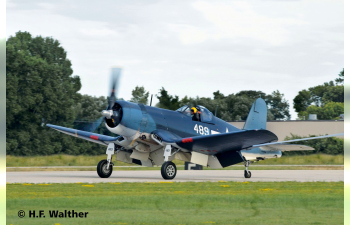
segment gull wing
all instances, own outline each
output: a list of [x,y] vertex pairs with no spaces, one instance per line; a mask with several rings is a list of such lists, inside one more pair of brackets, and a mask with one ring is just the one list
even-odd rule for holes
[[79,138],[84,139],[88,141],[97,143],[102,145],[106,145],[106,146],[110,143],[115,141],[120,137],[113,137],[105,135],[98,134],[90,132],[83,131],[70,128],[49,124],[45,125],[53,129],[66,134]]
[[199,136],[174,140],[175,144],[180,147],[190,151],[194,151],[205,154],[209,155],[213,155],[221,152],[232,151],[237,151],[251,147],[255,145],[263,143],[267,143],[278,140],[277,136],[273,133],[267,130],[243,130],[236,132],[224,133],[211,135]]

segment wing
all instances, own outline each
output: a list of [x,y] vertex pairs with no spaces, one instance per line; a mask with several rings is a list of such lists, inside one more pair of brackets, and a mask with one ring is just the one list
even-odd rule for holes
[[313,148],[303,145],[296,145],[284,144],[287,143],[301,141],[303,141],[315,139],[325,138],[337,136],[342,136],[345,134],[343,133],[338,133],[340,134],[323,135],[325,136],[311,137],[307,138],[290,140],[286,141],[278,142],[263,144],[254,145],[250,148],[254,148],[259,147],[263,150],[266,150],[271,149],[270,151],[278,150],[283,151],[295,151],[310,150],[314,150]]
[[222,152],[231,151],[236,151],[248,148],[261,143],[267,143],[278,140],[277,136],[273,133],[267,130],[244,130],[236,132],[216,134],[212,135],[199,136],[186,138],[182,138],[168,131],[158,130],[153,132],[155,137],[152,139],[158,139],[160,143],[165,142],[169,144],[175,144],[179,147],[191,151],[195,151],[203,154],[212,155]]
[[64,127],[50,124],[47,124],[46,126],[63,133],[76,137],[87,140],[93,142],[103,145],[107,145],[106,146],[110,143],[115,141],[120,137],[113,137],[105,135],[97,134],[95,133],[78,130]]

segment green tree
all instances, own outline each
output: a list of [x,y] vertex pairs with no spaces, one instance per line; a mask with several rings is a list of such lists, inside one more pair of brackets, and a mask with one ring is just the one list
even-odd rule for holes
[[294,98],[294,105],[293,107],[297,113],[298,112],[305,111],[308,106],[311,105],[312,102],[311,95],[310,91],[304,90],[300,91],[299,91],[298,95]]
[[40,36],[33,38],[29,32],[17,32],[15,36],[10,36],[6,42],[6,110],[7,116],[6,120],[7,154],[20,155],[50,154],[62,152],[73,152],[74,148],[70,139],[57,135],[57,131],[54,136],[52,131],[48,131],[48,128],[40,126],[43,123],[52,123],[60,125],[70,125],[74,121],[75,113],[73,106],[80,100],[80,96],[77,92],[81,89],[80,77],[76,76],[72,76],[73,71],[71,67],[71,62],[67,58],[67,54],[58,41],[49,37],[44,38]]
[[178,96],[174,95],[176,96],[169,95],[167,91],[166,91],[163,86],[159,91],[159,95],[157,95],[157,97],[159,101],[156,106],[160,108],[168,109],[171,110],[175,110],[179,108],[180,108],[180,104],[181,104]]
[[250,99],[254,99],[254,100],[258,98],[261,98],[265,100],[267,95],[263,92],[261,91],[247,90],[245,91],[241,91],[236,94],[236,96],[244,96],[249,98]]
[[344,114],[344,103],[336,102],[328,102],[328,103],[321,107],[318,107],[314,105],[309,106],[306,110],[300,113],[300,117],[304,117],[307,118],[309,114],[317,114],[317,118],[320,120],[332,120],[339,119],[340,114]]
[[227,100],[232,102],[228,104],[229,108],[235,119],[240,118],[244,120],[246,119],[249,113],[251,106],[256,99],[260,98],[264,99],[267,105],[268,110],[267,115],[267,119],[270,120],[286,119],[290,118],[289,110],[289,106],[288,101],[284,99],[284,95],[277,90],[273,91],[271,95],[267,95],[267,94],[261,91],[247,90],[249,91],[241,91],[234,95],[229,95]]
[[[275,91],[272,95],[267,95],[263,92],[259,91],[248,90],[250,91],[242,91],[235,94],[231,94],[225,97],[221,92],[217,91],[213,93],[215,99],[199,97],[194,98],[190,98],[186,96],[181,100],[181,105],[187,105],[192,106],[201,105],[206,107],[210,111],[214,114],[217,108],[217,117],[222,119],[226,121],[241,120],[245,120],[249,113],[251,107],[253,103],[256,99],[260,97],[264,99],[267,103],[268,108],[268,112],[267,119],[270,120],[287,118],[290,116],[288,109],[289,106],[287,102],[279,91]],[[272,114],[275,113],[276,115]]]
[[241,94],[239,93],[235,95],[231,94],[226,97],[225,101],[227,105],[227,112],[224,114],[223,119],[227,121],[238,120],[243,119],[241,120],[246,120],[247,117],[249,113],[251,107],[255,99],[252,99],[247,96],[243,95],[239,95]]
[[271,95],[267,95],[266,98],[268,100],[266,100],[269,110],[274,117],[273,119],[275,120],[288,119],[290,118],[289,108],[289,104],[285,98],[284,100],[284,94],[280,93],[277,89],[276,91],[273,91]]
[[131,100],[129,101],[137,103],[141,103],[145,105],[149,104],[148,103],[149,92],[146,92],[145,88],[142,85],[141,87],[137,86],[136,86],[134,90],[132,90],[132,96],[133,96]]
[[334,81],[326,82],[322,85],[318,85],[314,87],[310,87],[308,90],[299,91],[298,95],[294,98],[293,103],[293,107],[300,117],[305,114],[306,110],[310,105],[314,105],[318,107],[322,107],[329,102],[344,102],[344,84],[343,86],[344,78],[344,69],[339,73],[339,77],[335,79],[335,84]]
[[222,94],[219,90],[213,93],[214,97],[214,100],[223,99],[225,98],[224,94]]
[[344,82],[344,67],[343,69],[338,75],[339,77],[335,79],[336,83],[339,84],[343,84]]
[[327,92],[324,93],[322,97],[322,102],[325,104],[329,102],[338,102],[343,103],[344,101],[344,86],[342,85],[338,85],[336,86],[332,86],[327,89]]

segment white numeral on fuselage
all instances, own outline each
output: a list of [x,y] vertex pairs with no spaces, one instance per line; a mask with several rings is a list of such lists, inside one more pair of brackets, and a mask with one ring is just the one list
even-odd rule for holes
[[194,130],[201,135],[209,135],[210,131],[209,133],[209,129],[208,127],[204,127],[201,125],[197,125],[197,123],[194,127]]

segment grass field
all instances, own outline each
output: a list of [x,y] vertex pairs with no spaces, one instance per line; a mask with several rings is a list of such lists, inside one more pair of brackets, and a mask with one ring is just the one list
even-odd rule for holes
[[[64,155],[39,156],[31,157],[26,157],[12,156],[8,155],[6,158],[6,167],[26,167],[49,166],[96,166],[99,161],[103,159],[106,159],[106,155],[92,156],[86,156],[82,155],[78,156]],[[278,159],[269,159],[260,161],[255,165],[344,165],[344,155],[334,155],[316,154],[311,155],[299,156],[283,156]],[[114,160],[115,166],[129,166],[135,164],[129,164]],[[174,160],[175,165],[183,165],[184,161]]]
[[[135,183],[55,184],[42,185],[38,184],[7,184],[7,224],[51,224],[55,225],[78,224],[162,224],[280,224],[344,224],[344,182],[310,182],[306,183],[294,182],[202,182],[198,183],[190,182],[181,183],[161,182],[158,183]],[[87,218],[49,218],[49,210],[72,210],[84,212],[88,212]],[[44,210],[46,218],[28,218],[28,210]],[[23,218],[18,218],[18,210],[24,210],[27,215]]]

